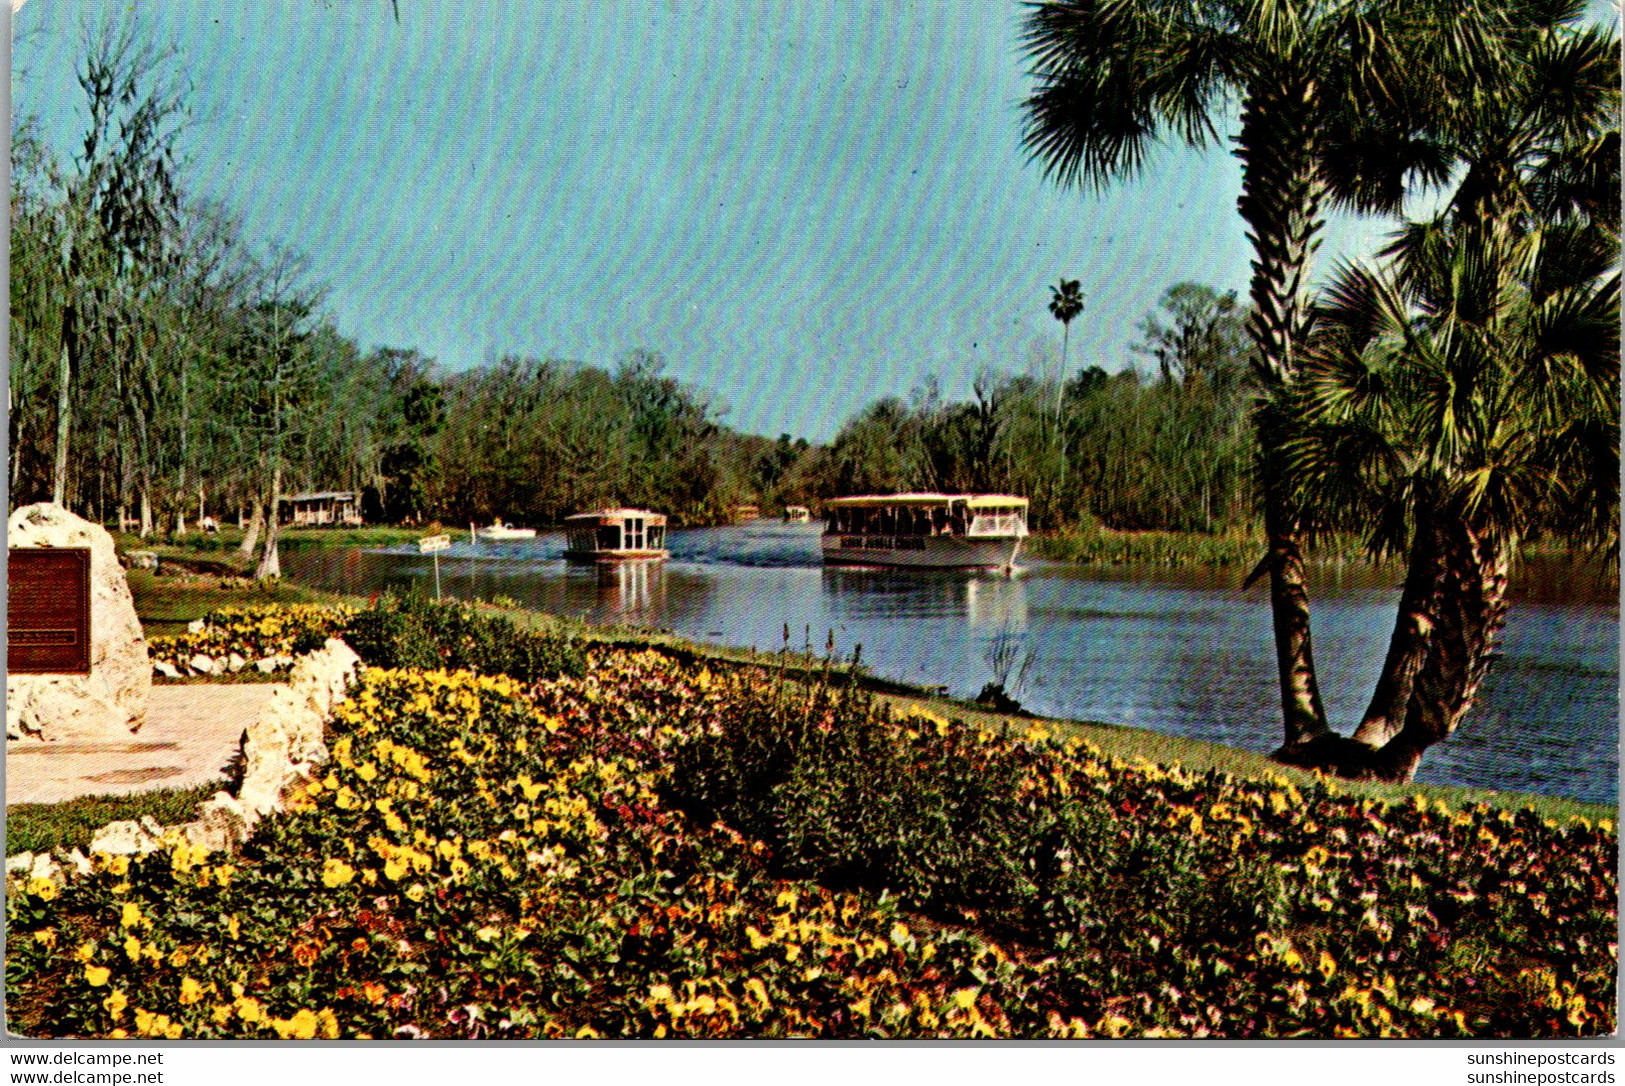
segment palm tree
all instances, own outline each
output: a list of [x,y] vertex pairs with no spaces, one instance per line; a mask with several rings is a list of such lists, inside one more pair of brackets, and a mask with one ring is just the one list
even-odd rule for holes
[[1241,108],[1235,151],[1244,168],[1239,209],[1254,252],[1249,330],[1261,393],[1255,417],[1267,552],[1253,576],[1268,575],[1287,746],[1329,734],[1314,670],[1308,596],[1301,549],[1302,513],[1294,504],[1280,449],[1289,429],[1280,404],[1299,374],[1299,347],[1309,329],[1308,270],[1329,205],[1387,214],[1397,210],[1410,182],[1442,182],[1451,164],[1444,147],[1432,138],[1449,118],[1447,111],[1497,85],[1507,45],[1578,16],[1569,2],[1417,0],[1053,0],[1034,6],[1027,18],[1026,39],[1037,88],[1026,103],[1025,146],[1060,183],[1098,186],[1139,171],[1152,144],[1168,133],[1198,148],[1218,139],[1216,117],[1235,104]]
[[1356,774],[1408,780],[1426,748],[1453,733],[1477,696],[1505,613],[1508,561],[1519,536],[1533,526],[1617,548],[1619,415],[1619,159],[1599,169],[1594,149],[1618,144],[1618,43],[1612,34],[1595,29],[1540,40],[1509,86],[1481,106],[1456,153],[1467,169],[1445,215],[1399,232],[1382,271],[1346,267],[1329,293],[1294,396],[1297,431],[1287,447],[1302,504],[1347,527],[1376,525],[1367,540],[1373,552],[1407,556],[1407,575],[1383,673],[1352,742],[1328,736],[1288,754],[1288,759]]
[[[1063,324],[1063,350],[1060,373],[1063,380],[1067,367],[1067,363],[1070,323],[1083,311],[1084,301],[1080,281],[1061,278],[1056,286],[1050,287],[1052,296],[1048,308],[1050,313]],[[1057,410],[1059,412],[1059,396]]]
[[1351,742],[1324,739],[1297,759],[1356,775],[1408,780],[1427,748],[1452,734],[1476,698],[1504,620],[1510,560],[1520,537],[1535,527],[1582,539],[1617,540],[1619,412],[1619,276],[1615,244],[1588,224],[1562,223],[1525,230],[1446,221],[1435,224],[1428,244],[1405,250],[1384,271],[1345,268],[1332,287],[1295,392],[1302,427],[1286,448],[1302,500],[1342,526],[1371,525],[1369,544],[1374,551],[1407,554],[1407,576],[1385,667],[1370,706]]

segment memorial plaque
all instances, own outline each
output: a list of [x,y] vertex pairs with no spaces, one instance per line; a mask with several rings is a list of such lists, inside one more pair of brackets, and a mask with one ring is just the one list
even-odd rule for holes
[[90,667],[90,550],[86,548],[17,548],[8,551],[7,672],[19,674],[88,674]]

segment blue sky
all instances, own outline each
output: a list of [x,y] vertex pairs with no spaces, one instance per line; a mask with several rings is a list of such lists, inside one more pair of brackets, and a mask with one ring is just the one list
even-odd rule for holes
[[[190,187],[236,209],[252,237],[307,253],[337,326],[364,346],[415,346],[453,370],[512,353],[610,364],[635,347],[659,351],[672,374],[730,408],[724,420],[743,431],[828,439],[853,412],[883,394],[905,395],[930,374],[958,398],[983,368],[1022,372],[1054,361],[1061,328],[1047,313],[1048,286],[1063,276],[1082,280],[1087,308],[1072,326],[1070,367],[1132,365],[1136,325],[1170,284],[1189,279],[1245,293],[1249,256],[1235,205],[1240,173],[1227,148],[1161,151],[1141,178],[1098,194],[1057,188],[1022,153],[1020,104],[1029,90],[1018,40],[1019,6],[979,2],[755,3],[401,0],[398,24],[386,0],[138,4],[149,29],[176,45],[193,86],[195,121],[187,136]],[[85,22],[110,4],[30,0],[15,17],[13,111],[40,115],[59,150],[71,151],[84,122],[73,67]],[[1387,223],[1340,221],[1331,226],[1320,266],[1372,250]]]

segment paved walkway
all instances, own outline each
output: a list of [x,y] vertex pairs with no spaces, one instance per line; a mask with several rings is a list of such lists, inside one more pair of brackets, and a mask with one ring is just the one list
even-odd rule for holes
[[185,788],[223,778],[223,769],[238,748],[243,730],[258,716],[279,684],[203,684],[152,686],[146,724],[126,742],[80,743],[7,742],[5,770],[6,804],[59,802],[85,795],[123,795],[163,788]]

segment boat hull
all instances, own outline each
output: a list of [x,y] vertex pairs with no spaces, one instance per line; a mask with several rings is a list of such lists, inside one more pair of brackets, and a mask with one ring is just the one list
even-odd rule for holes
[[500,529],[486,528],[477,530],[476,537],[489,541],[509,541],[535,538],[537,532],[533,529]]
[[670,555],[667,550],[636,550],[593,551],[565,550],[562,555],[567,561],[578,562],[604,562],[655,561],[664,560]]
[[925,569],[1001,569],[1013,567],[1022,538],[1014,536],[986,537],[941,536],[923,537],[881,537],[824,534],[821,541],[825,564]]

